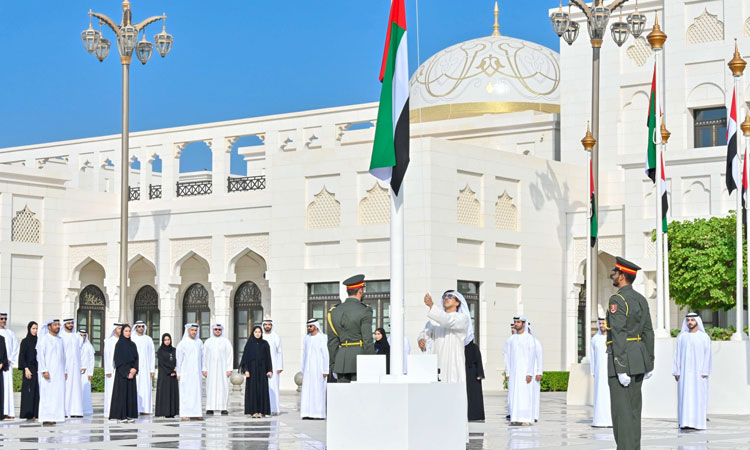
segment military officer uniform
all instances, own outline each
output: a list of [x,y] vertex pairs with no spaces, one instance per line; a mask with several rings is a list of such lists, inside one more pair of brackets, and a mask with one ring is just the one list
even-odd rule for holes
[[[607,326],[608,382],[610,390],[611,408],[614,435],[618,450],[640,450],[642,397],[641,390],[644,377],[649,377],[654,367],[654,335],[648,303],[644,297],[633,289],[631,284],[621,287],[617,293],[609,299],[606,322]],[[640,267],[618,256],[615,267],[611,270],[635,275]],[[630,376],[630,384],[624,387],[619,378],[625,378]]]
[[[372,326],[373,312],[371,308],[356,298],[350,297],[343,302],[329,309],[327,319],[330,330],[328,334],[328,349],[333,372],[337,375],[337,382],[345,382],[356,381],[356,375],[357,371],[356,362],[357,355],[363,354],[368,355],[374,353],[373,333]],[[349,290],[354,289],[365,288],[364,275],[356,275],[342,282]]]

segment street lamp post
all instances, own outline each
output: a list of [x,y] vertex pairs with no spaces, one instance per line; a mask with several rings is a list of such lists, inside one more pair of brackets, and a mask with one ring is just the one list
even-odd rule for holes
[[[629,0],[614,0],[607,6],[603,6],[603,0],[596,0],[590,8],[583,0],[569,0],[567,13],[563,10],[561,1],[558,11],[551,14],[550,20],[555,33],[570,45],[577,39],[579,32],[579,24],[571,20],[570,5],[578,7],[583,13],[587,20],[588,31],[593,52],[592,67],[592,93],[591,132],[594,143],[591,152],[591,169],[593,181],[593,189],[597,197],[596,206],[597,211],[591,212],[598,217],[598,206],[601,200],[599,188],[599,115],[600,69],[600,53],[607,27],[612,11],[620,7]],[[613,39],[619,48],[623,45],[631,33],[636,39],[642,34],[646,23],[646,17],[638,12],[636,2],[636,10],[627,17],[627,23],[622,21],[620,12],[620,21],[613,23],[610,28]],[[598,293],[598,239],[590,249],[590,279],[585,280],[590,287],[591,297],[596,297]],[[589,336],[591,316],[586,316],[587,328],[584,336]],[[588,360],[590,351],[589,345],[585,345],[586,359]],[[592,299],[587,296],[587,311],[590,311],[590,303]]]
[[[124,307],[126,301],[128,269],[128,226],[129,172],[130,167],[129,154],[129,70],[133,52],[141,63],[145,65],[149,60],[155,47],[160,56],[165,57],[171,49],[173,42],[173,38],[165,29],[166,15],[153,16],[139,23],[132,23],[132,13],[129,0],[123,0],[122,24],[118,25],[106,15],[89,11],[90,21],[89,28],[81,33],[82,41],[87,52],[96,56],[102,63],[109,53],[111,42],[102,36],[102,32],[92,28],[91,17],[99,19],[100,26],[105,23],[115,34],[122,70],[122,123],[121,156],[120,215],[119,307],[119,320],[125,320]],[[145,27],[160,20],[164,23],[162,31],[154,36],[154,44],[145,39]],[[143,37],[141,41],[137,41],[138,36],[142,31]]]

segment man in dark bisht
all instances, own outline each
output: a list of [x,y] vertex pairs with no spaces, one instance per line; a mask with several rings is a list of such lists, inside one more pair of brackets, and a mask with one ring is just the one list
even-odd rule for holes
[[122,327],[122,334],[115,347],[114,356],[114,379],[111,406],[109,419],[115,419],[121,422],[134,422],[138,416],[137,383],[135,377],[138,371],[139,363],[137,347],[131,340],[131,327],[127,324]]
[[22,374],[20,417],[30,420],[38,418],[39,410],[39,391],[37,354],[36,350],[38,326],[37,322],[31,321],[27,326],[27,335],[21,342],[19,354],[19,368]]
[[477,344],[473,340],[465,346],[466,383],[468,406],[468,421],[485,421],[485,415],[483,398],[482,381],[485,377],[480,350]]
[[244,414],[250,414],[254,418],[260,418],[271,415],[268,380],[273,374],[273,369],[269,343],[262,338],[262,327],[255,325],[245,345],[241,362],[239,368],[240,372],[244,374],[246,378],[245,401]]
[[165,333],[161,337],[161,345],[157,351],[156,356],[158,367],[158,377],[156,395],[155,415],[162,417],[172,418],[179,414],[179,388],[176,376],[176,349],[172,344],[171,334]]

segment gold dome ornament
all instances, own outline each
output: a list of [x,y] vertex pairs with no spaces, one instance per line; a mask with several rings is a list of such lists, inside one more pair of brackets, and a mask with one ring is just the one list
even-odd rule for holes
[[590,125],[588,121],[587,123],[587,129],[586,134],[584,137],[581,141],[581,142],[583,146],[586,151],[592,151],[594,147],[596,144],[596,140],[592,135],[590,129]]
[[660,130],[662,141],[665,144],[667,144],[671,134],[666,127],[666,121],[665,116],[662,121],[662,124]]
[[729,62],[728,65],[734,77],[740,77],[743,73],[747,64],[740,54],[738,48],[737,39],[735,39],[735,49],[733,57]]
[[491,35],[492,36],[501,36],[500,32],[499,31],[499,24],[498,20],[499,10],[497,1],[496,0],[494,7],[494,20],[493,31]]
[[667,36],[661,29],[658,22],[658,12],[655,12],[655,23],[652,31],[647,35],[647,39],[650,45],[653,50],[659,50],[663,49],[663,45],[667,39]]
[[750,136],[750,115],[746,115],[746,117],[744,121],[740,124],[740,127],[745,137],[746,136]]

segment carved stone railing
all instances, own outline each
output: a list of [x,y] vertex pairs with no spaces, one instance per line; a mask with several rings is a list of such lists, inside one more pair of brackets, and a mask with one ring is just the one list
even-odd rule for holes
[[196,196],[212,194],[212,181],[208,180],[204,181],[184,182],[176,182],[177,191],[176,192],[178,197]]
[[228,192],[250,191],[257,190],[262,190],[266,188],[266,176],[249,176],[247,177],[228,177]]
[[129,187],[129,201],[135,201],[140,200],[140,188],[138,187]]
[[150,183],[149,188],[149,199],[158,199],[162,198],[162,185],[151,185]]

